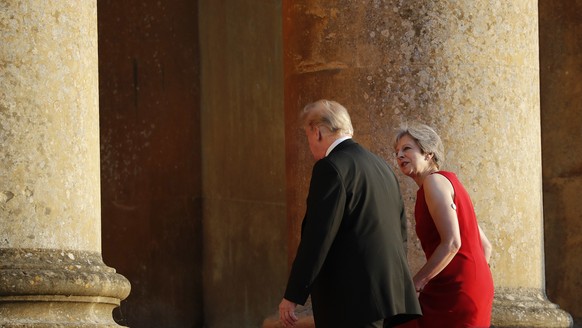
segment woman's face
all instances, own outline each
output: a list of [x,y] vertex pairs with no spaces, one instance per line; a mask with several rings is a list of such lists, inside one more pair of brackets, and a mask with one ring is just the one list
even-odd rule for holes
[[420,148],[414,139],[408,135],[403,135],[397,143],[395,151],[398,165],[402,173],[410,177],[414,177],[429,169],[430,160],[425,154],[423,154]]

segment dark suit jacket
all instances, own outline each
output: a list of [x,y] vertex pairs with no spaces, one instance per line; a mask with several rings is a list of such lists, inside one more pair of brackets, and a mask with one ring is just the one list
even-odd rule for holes
[[356,327],[385,318],[387,322],[403,322],[418,317],[421,311],[408,267],[404,245],[406,238],[406,224],[405,211],[398,183],[392,170],[384,160],[368,151],[349,138],[336,146],[328,156],[316,162],[313,168],[305,216],[302,225],[301,239],[291,271],[284,298],[303,305],[311,293],[315,323],[317,327]]

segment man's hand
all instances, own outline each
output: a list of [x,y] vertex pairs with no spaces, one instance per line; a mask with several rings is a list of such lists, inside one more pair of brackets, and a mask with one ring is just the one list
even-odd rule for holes
[[285,299],[283,299],[280,304],[279,306],[279,310],[280,320],[284,327],[293,327],[298,319],[298,318],[295,313],[296,303],[294,303]]

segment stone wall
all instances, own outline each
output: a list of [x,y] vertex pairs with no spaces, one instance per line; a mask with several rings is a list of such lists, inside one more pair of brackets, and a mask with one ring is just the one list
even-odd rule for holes
[[287,271],[285,243],[285,192],[282,51],[280,1],[230,0],[226,1],[200,0],[201,89],[202,93],[201,111],[202,151],[204,258],[202,270],[204,274],[204,311],[206,325],[213,328],[230,327],[258,327],[265,316],[275,310],[282,296]]
[[542,148],[544,193],[545,257],[546,284],[548,297],[571,313],[578,325],[582,325],[582,304],[579,300],[582,292],[582,237],[582,204],[579,196],[582,189],[582,57],[582,20],[582,2],[541,0],[539,4],[540,16],[540,65]]
[[101,181],[103,258],[132,282],[132,293],[115,312],[114,318],[120,323],[131,327],[200,327],[203,321],[202,304],[201,152],[200,109],[200,94],[197,7],[197,1],[146,1],[134,2],[111,0],[100,0],[98,4],[101,164]]

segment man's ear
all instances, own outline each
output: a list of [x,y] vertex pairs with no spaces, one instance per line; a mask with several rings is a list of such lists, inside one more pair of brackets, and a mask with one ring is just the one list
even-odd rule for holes
[[320,128],[318,127],[316,127],[317,131],[317,138],[318,136],[317,140],[320,141],[323,139],[323,136]]

